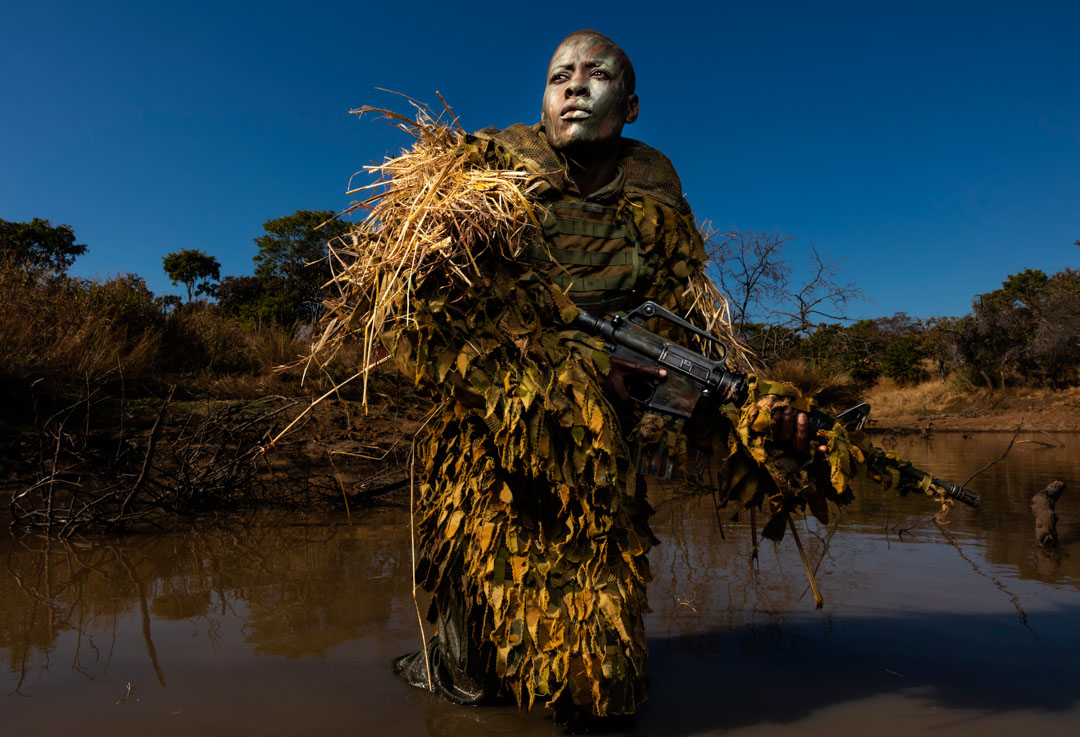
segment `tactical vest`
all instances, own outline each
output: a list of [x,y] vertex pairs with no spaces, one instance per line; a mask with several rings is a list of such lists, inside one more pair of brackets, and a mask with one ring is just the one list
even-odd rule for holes
[[577,306],[596,315],[603,315],[629,311],[641,301],[641,295],[647,290],[655,269],[655,259],[642,257],[639,236],[627,208],[587,201],[561,200],[550,205],[543,223],[543,242],[535,243],[530,254],[540,267],[567,295]]
[[534,191],[548,211],[543,223],[543,242],[535,244],[528,255],[579,307],[598,315],[629,311],[640,302],[655,274],[657,254],[644,255],[641,239],[633,220],[631,198],[647,197],[688,214],[689,208],[682,196],[681,184],[669,160],[660,152],[632,139],[621,139],[619,164],[624,176],[622,191],[607,202],[567,199],[562,195],[572,187],[565,172],[565,162],[549,145],[541,127],[516,124],[505,129],[488,128],[474,134],[473,138],[495,142],[511,155],[516,166],[537,175],[541,185]]

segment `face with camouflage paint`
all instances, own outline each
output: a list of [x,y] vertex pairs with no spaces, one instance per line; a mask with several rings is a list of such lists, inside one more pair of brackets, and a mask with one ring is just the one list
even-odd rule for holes
[[556,150],[613,142],[619,139],[623,125],[634,122],[638,115],[638,97],[634,94],[627,95],[623,55],[605,39],[583,33],[568,38],[558,47],[550,62],[542,107],[542,122],[549,142]]

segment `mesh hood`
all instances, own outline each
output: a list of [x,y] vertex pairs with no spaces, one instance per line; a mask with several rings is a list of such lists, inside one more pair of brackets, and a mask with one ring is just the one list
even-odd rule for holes
[[[681,183],[670,160],[659,151],[633,139],[621,138],[620,161],[625,173],[624,191],[647,195],[682,212],[689,212],[690,208],[683,197]],[[502,130],[490,127],[477,132],[474,137],[494,141],[561,192],[567,187],[564,162],[561,157],[549,144],[539,123],[529,126],[519,123]]]

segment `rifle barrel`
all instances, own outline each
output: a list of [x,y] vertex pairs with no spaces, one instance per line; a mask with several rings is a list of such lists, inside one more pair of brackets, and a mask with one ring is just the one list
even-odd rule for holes
[[926,477],[930,477],[930,481],[932,485],[941,489],[946,496],[969,506],[976,507],[981,504],[981,497],[965,487],[955,483],[932,476],[927,472],[917,468],[908,463],[897,464],[902,475],[916,482],[922,482]]

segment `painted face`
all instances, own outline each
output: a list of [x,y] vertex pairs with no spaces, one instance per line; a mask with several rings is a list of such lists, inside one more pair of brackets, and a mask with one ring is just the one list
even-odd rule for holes
[[556,149],[561,149],[618,140],[624,124],[633,122],[638,116],[638,100],[636,95],[626,95],[623,83],[623,66],[618,55],[605,40],[588,36],[574,36],[559,46],[550,62],[542,107],[542,122],[550,144]]

